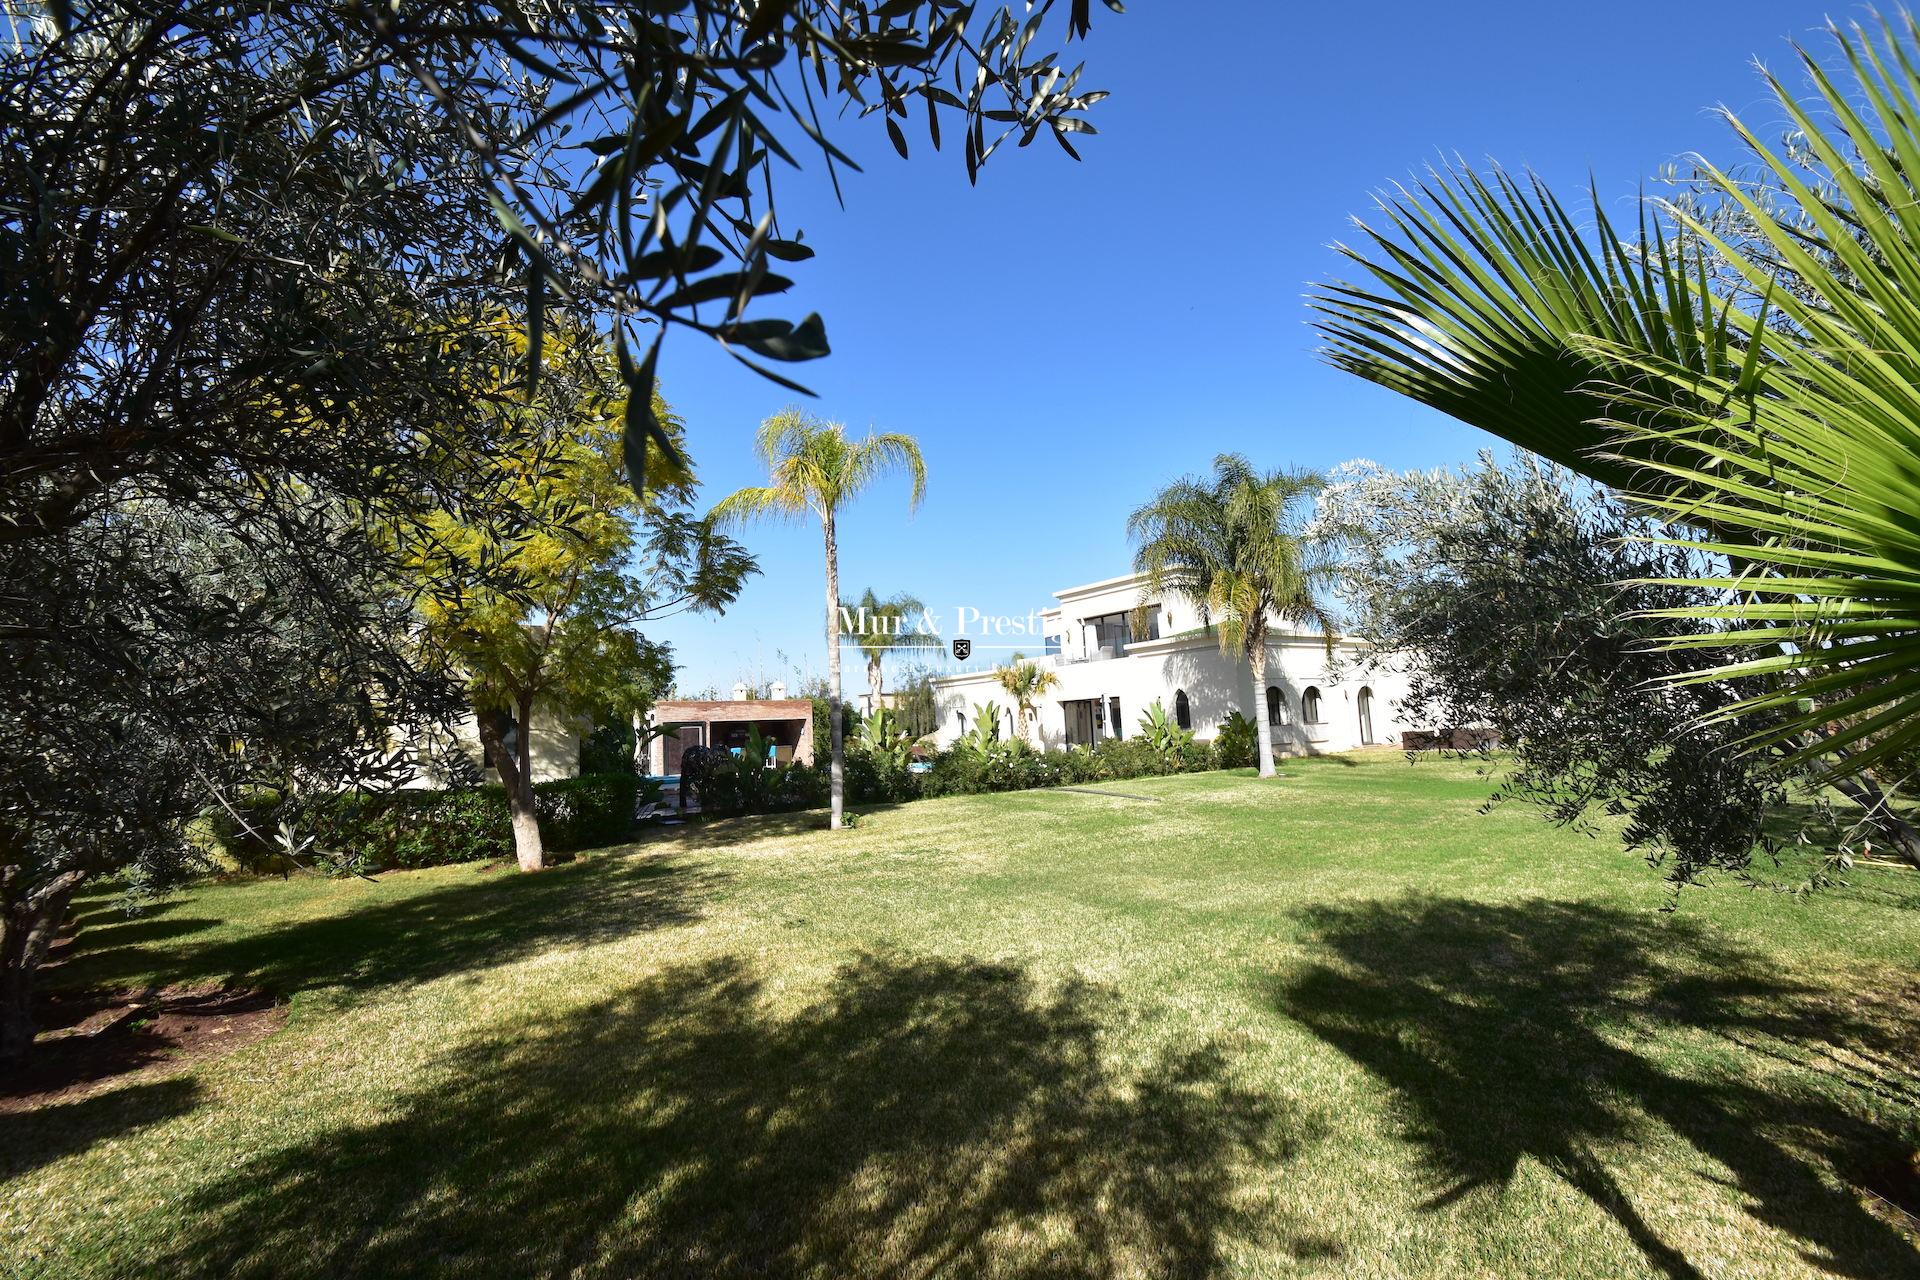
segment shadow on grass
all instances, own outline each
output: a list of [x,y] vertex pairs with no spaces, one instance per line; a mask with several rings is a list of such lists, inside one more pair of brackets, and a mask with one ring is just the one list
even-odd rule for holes
[[[826,808],[769,814],[695,818],[681,825],[648,828],[636,842],[645,846],[676,844],[692,849],[703,847],[723,847],[829,831],[830,816]],[[847,812],[855,821],[901,809],[904,804],[893,802],[875,802],[847,806]]]
[[155,945],[212,921],[170,918],[158,932],[142,933],[146,920],[91,926],[57,976],[62,987],[218,982],[288,994],[302,989],[332,986],[363,987],[430,980],[450,973],[499,965],[561,943],[606,940],[694,920],[724,877],[707,868],[658,858],[627,856],[590,859],[526,876],[504,868],[424,892],[393,878],[365,888],[364,901],[336,914],[250,931],[242,937],[181,946]]
[[[1657,1232],[1602,1160],[1603,1149],[1663,1125],[1726,1171],[1702,1174],[1737,1190],[1751,1214],[1798,1239],[1807,1262],[1833,1273],[1859,1277],[1913,1274],[1920,1261],[1912,1242],[1829,1176],[1855,1177],[1915,1145],[1912,1011],[1890,1001],[1875,1018],[1839,1011],[1829,994],[1779,982],[1760,957],[1731,946],[1693,920],[1631,914],[1591,904],[1551,901],[1500,904],[1414,897],[1396,902],[1313,908],[1304,915],[1318,943],[1335,958],[1277,986],[1279,1008],[1396,1089],[1409,1138],[1424,1155],[1436,1192],[1422,1208],[1438,1212],[1508,1183],[1528,1158],[1559,1175],[1615,1220],[1656,1270],[1670,1277],[1697,1277],[1701,1270]],[[1731,1047],[1765,1050],[1787,1069],[1753,1070]]]
[[0,1180],[14,1178],[55,1160],[87,1150],[95,1144],[186,1113],[197,1103],[198,1087],[191,1079],[176,1078],[131,1086],[111,1092],[25,1111],[0,1111]]
[[[382,1276],[436,1274],[635,1276],[819,1275],[1202,1276],[1217,1271],[1230,1240],[1274,1236],[1281,1225],[1237,1196],[1239,1167],[1284,1161],[1304,1135],[1270,1098],[1236,1087],[1215,1047],[1187,1046],[1117,1067],[1099,1028],[1114,997],[1083,984],[1045,992],[1019,968],[866,955],[843,969],[812,1004],[785,1007],[736,959],[675,968],[606,1003],[453,1052],[437,1085],[378,1110],[383,1119],[252,1161],[187,1205],[177,1253],[159,1269],[170,1274]],[[1291,1243],[1297,1256],[1338,1256],[1338,1242],[1308,1236]]]

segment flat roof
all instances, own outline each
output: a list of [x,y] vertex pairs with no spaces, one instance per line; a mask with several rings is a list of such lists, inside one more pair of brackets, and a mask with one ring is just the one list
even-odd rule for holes
[[702,721],[706,722],[810,719],[813,711],[811,699],[779,699],[667,700],[655,704],[652,717],[655,724],[683,721]]
[[1145,576],[1138,573],[1129,573],[1120,576],[1065,588],[1053,593],[1054,597],[1061,600],[1092,594],[1118,587],[1138,583]]

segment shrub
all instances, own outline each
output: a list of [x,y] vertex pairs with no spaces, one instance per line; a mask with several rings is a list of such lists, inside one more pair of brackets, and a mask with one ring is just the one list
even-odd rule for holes
[[1258,730],[1256,723],[1235,709],[1221,724],[1213,742],[1218,767],[1226,769],[1248,767],[1257,764]]
[[[846,795],[850,804],[895,803],[918,798],[923,792],[921,776],[913,773],[907,767],[908,758],[904,752],[871,750],[863,746],[848,746],[845,757]],[[817,768],[825,779],[828,765],[823,761]]]
[[635,773],[637,738],[631,723],[624,720],[616,720],[597,725],[580,740],[578,766],[580,775],[629,775]]
[[[620,842],[630,833],[643,788],[642,781],[634,775],[609,773],[556,780],[535,785],[536,812],[546,848],[556,851],[568,851]],[[651,782],[652,799],[658,797],[661,785]]]
[[[702,775],[696,790],[702,813],[725,816],[777,812],[813,807],[825,803],[827,792],[825,770],[795,763],[768,765],[769,745],[756,729],[749,734],[748,743],[739,755],[714,753],[702,758]],[[685,761],[683,756],[682,786],[686,785]]]
[[[257,835],[250,835],[224,810],[211,815],[210,828],[224,850],[249,870],[283,871],[288,868],[273,836],[284,819],[300,839],[312,838],[312,849],[344,858],[344,866],[328,858],[313,859],[314,869],[370,871],[419,868],[505,856],[512,850],[511,821],[504,790],[492,786],[441,790],[420,789],[385,792],[346,792],[286,799],[274,792],[258,794],[235,807]],[[536,810],[547,850],[558,853],[619,841],[630,831],[643,783],[630,775],[601,775],[550,781],[535,785]]]

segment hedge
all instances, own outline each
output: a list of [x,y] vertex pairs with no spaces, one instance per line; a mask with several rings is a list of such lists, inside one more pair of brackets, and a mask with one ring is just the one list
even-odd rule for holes
[[[850,741],[845,752],[845,781],[848,804],[896,803],[927,797],[1001,792],[1221,768],[1213,744],[1193,741],[1174,753],[1162,753],[1142,737],[1104,740],[1093,746],[1041,752],[1013,742],[990,754],[958,747],[938,754],[929,771],[917,773],[897,766]],[[723,767],[697,785],[701,811],[713,816],[771,812],[822,806],[828,795],[828,766],[823,748],[816,765],[740,771]]]
[[[412,869],[510,855],[512,848],[510,813],[504,788],[490,786],[441,790],[422,789],[385,792],[347,792],[285,800],[273,793],[259,795],[237,806],[249,825],[269,838],[264,841],[246,834],[230,814],[220,811],[211,816],[214,833],[226,852],[252,869],[284,869],[270,837],[284,819],[302,840],[311,836],[317,849],[350,854],[358,870]],[[546,850],[557,853],[618,842],[630,832],[643,781],[631,775],[606,774],[554,780],[534,786],[536,809]]]

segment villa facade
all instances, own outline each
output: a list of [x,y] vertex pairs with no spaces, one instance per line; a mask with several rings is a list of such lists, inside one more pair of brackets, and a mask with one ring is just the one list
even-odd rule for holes
[[[1277,754],[1299,755],[1401,743],[1401,733],[1417,726],[1400,724],[1398,704],[1407,689],[1402,673],[1376,659],[1363,639],[1336,638],[1330,657],[1324,636],[1272,623],[1267,641],[1267,683],[1257,702],[1248,662],[1238,654],[1224,654],[1196,608],[1180,597],[1143,595],[1143,577],[1128,575],[1056,591],[1057,605],[1041,613],[1044,650],[1025,655],[1054,672],[1059,682],[1041,698],[1027,737],[1035,746],[1051,749],[1134,735],[1147,708],[1156,701],[1201,740],[1211,739],[1231,713],[1267,716]],[[973,728],[977,706],[998,703],[1003,737],[1015,736],[1014,711],[990,670],[1013,656],[981,646],[975,649],[983,667],[934,679],[938,714],[937,743],[944,748]]]

